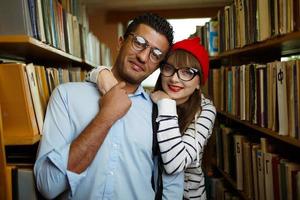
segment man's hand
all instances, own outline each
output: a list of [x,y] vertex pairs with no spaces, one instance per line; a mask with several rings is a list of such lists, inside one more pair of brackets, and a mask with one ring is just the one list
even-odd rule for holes
[[120,82],[109,90],[101,99],[100,106],[100,113],[107,117],[108,121],[109,119],[113,123],[125,115],[129,109],[131,105],[131,100],[129,99],[127,94],[124,88],[127,85],[123,82]]
[[150,94],[151,98],[154,103],[156,103],[160,100],[166,98],[170,99],[170,97],[164,92],[160,90],[156,91]]
[[106,94],[110,89],[118,83],[114,76],[110,70],[104,69],[99,72],[99,74],[97,78],[97,85],[99,90],[102,95]]

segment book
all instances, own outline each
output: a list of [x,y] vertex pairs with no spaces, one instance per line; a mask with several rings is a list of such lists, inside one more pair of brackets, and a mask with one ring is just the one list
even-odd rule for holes
[[34,38],[39,39],[38,33],[37,22],[36,11],[36,7],[35,0],[28,0],[28,5],[29,11],[30,21],[32,29],[33,35]]
[[298,171],[296,177],[296,183],[297,181],[296,186],[296,199],[299,200],[300,200],[300,171]]
[[214,20],[212,20],[208,22],[208,38],[209,42],[208,51],[210,56],[214,56],[218,55],[218,21]]
[[0,64],[0,102],[2,107],[3,119],[3,129],[4,141],[11,140],[17,141],[20,140],[24,140],[27,138],[31,138],[39,134],[37,123],[35,116],[33,104],[30,92],[30,88],[25,69],[25,64],[13,63],[9,63],[5,64]]
[[288,113],[287,94],[286,77],[287,79],[286,72],[286,63],[284,62],[277,62],[277,91],[278,99],[277,97],[278,103],[278,111],[279,125],[279,129],[278,134],[280,135],[284,135],[284,136],[288,135]]
[[246,93],[245,86],[246,88],[245,79],[245,71],[246,65],[243,65],[239,67],[240,71],[240,118],[241,120],[245,120],[246,118]]
[[286,163],[289,162],[285,159],[281,159],[279,163],[278,169],[279,175],[279,185],[280,199],[287,199],[287,190],[286,173]]
[[33,170],[30,168],[21,168],[17,167],[13,169],[12,174],[14,184],[13,185],[13,197],[14,199],[23,200],[36,200],[38,199],[38,195],[37,195],[34,177]]
[[236,159],[236,179],[237,189],[239,190],[243,190],[244,180],[244,175],[243,154],[243,145],[245,138],[243,135],[236,135],[232,136],[234,137],[235,154]]
[[263,1],[257,1],[257,14],[258,36],[258,41],[262,41],[265,40],[271,36],[271,30],[270,13],[269,0],[265,0]]
[[223,150],[222,135],[220,126],[216,120],[215,126],[213,130],[213,135],[215,135],[216,147],[216,165],[221,169],[223,169]]
[[272,159],[272,168],[273,182],[274,200],[279,200],[280,198],[280,194],[279,177],[279,173],[278,168],[280,165],[280,159],[282,159],[278,156],[273,156]]
[[287,162],[285,166],[286,168],[286,182],[287,186],[286,184],[287,192],[287,200],[291,200],[296,199],[293,195],[292,186],[292,172],[297,170],[298,172],[300,169],[300,164],[291,162]]
[[233,163],[232,160],[235,156],[234,155],[234,143],[232,133],[233,135],[233,131],[231,128],[227,127],[223,127],[222,129],[222,133],[223,151],[223,164],[224,164],[223,168],[224,172],[228,173],[228,174],[233,176],[231,177],[235,177],[236,176],[235,171],[235,160]]
[[267,119],[268,119],[267,126],[268,129],[272,129],[274,120],[273,117],[274,117],[273,112],[274,112],[273,99],[273,83],[275,80],[273,78],[273,74],[272,67],[273,63],[267,63],[267,89],[268,93],[267,98],[267,104],[268,108]]
[[273,62],[271,66],[269,66],[273,69],[271,70],[272,72],[273,78],[273,83],[271,87],[272,93],[272,101],[273,109],[272,107],[273,112],[272,123],[272,131],[278,131],[279,122],[278,121],[278,96],[277,91],[278,93],[277,86],[277,62]]
[[264,158],[265,182],[265,190],[266,200],[273,200],[274,198],[274,187],[273,182],[274,184],[273,178],[273,174],[272,161],[276,155],[271,153],[264,153]]
[[235,15],[236,19],[235,21],[237,24],[236,32],[237,36],[237,46],[235,47],[242,47],[246,45],[246,34],[245,11],[246,7],[245,2],[244,0],[235,0],[236,16]]
[[286,77],[287,83],[286,81],[287,87],[287,92],[288,110],[288,135],[293,138],[296,138],[296,130],[295,125],[296,127],[295,116],[295,100],[294,79],[295,75],[294,75],[296,64],[294,60],[292,60],[286,62]]
[[227,75],[227,112],[231,114],[232,114],[232,95],[233,91],[231,90],[233,90],[232,85],[232,73],[231,68],[228,68]]
[[258,182],[258,187],[259,199],[265,199],[265,179],[264,156],[265,153],[261,150],[260,149],[256,151],[257,162],[257,166]]
[[250,121],[250,64],[249,64],[245,66],[245,81],[244,79],[245,83],[245,119],[248,121]]
[[296,138],[299,139],[300,139],[300,60],[296,60],[296,67],[294,67],[294,86],[295,104],[295,120]]
[[243,164],[244,168],[243,171],[244,179],[243,184],[244,192],[249,199],[253,198],[253,191],[254,187],[253,186],[253,182],[252,157],[252,153],[251,149],[252,145],[249,141],[244,141],[243,146]]
[[295,0],[293,1],[294,3],[294,7],[293,5],[294,11],[294,29],[295,31],[299,31],[300,29],[300,2],[299,0]]
[[250,108],[249,106],[250,122],[256,124],[257,124],[257,103],[256,98],[257,100],[256,80],[256,72],[255,74],[256,68],[254,63],[251,63],[249,67],[249,100]]
[[27,77],[28,83],[29,81],[29,86],[32,99],[34,107],[35,115],[37,122],[39,130],[39,133],[42,134],[43,123],[44,119],[44,115],[45,115],[41,99],[40,97],[38,84],[35,71],[35,66],[31,63],[25,66]]
[[258,125],[260,125],[262,127],[266,127],[267,125],[267,106],[266,108],[267,102],[267,98],[265,94],[267,93],[266,72],[266,65],[257,65],[257,69],[258,75],[257,77],[258,81],[258,86],[257,84],[259,94],[258,95],[259,99],[258,97]]
[[35,0],[36,10],[36,17],[37,23],[38,35],[39,39],[43,42],[46,42],[46,38],[44,25],[44,21],[42,7],[42,0]]
[[220,104],[221,107],[220,108],[221,111],[225,111],[225,87],[226,89],[225,84],[225,66],[221,66],[220,71],[220,99],[221,97]]
[[47,83],[45,68],[43,66],[39,66],[35,65],[35,70],[37,81],[39,92],[40,97],[42,105],[43,111],[43,113],[46,113],[46,110],[49,97],[49,89]]
[[253,144],[252,147],[251,151],[252,163],[252,167],[253,173],[252,171],[253,177],[253,185],[254,191],[253,189],[254,194],[254,196],[253,194],[254,199],[259,199],[259,195],[258,182],[258,172],[257,167],[258,167],[257,163],[257,159],[256,155],[258,150],[260,149],[260,145],[258,144]]
[[220,70],[218,69],[212,69],[210,74],[211,74],[213,82],[212,91],[213,91],[212,94],[214,105],[215,105],[217,109],[220,109],[221,108],[220,103],[221,99],[220,92],[220,85],[219,85],[221,80],[220,79]]
[[237,116],[237,108],[236,110],[237,104],[237,86],[236,88],[237,83],[236,80],[237,66],[233,66],[231,67],[232,75],[232,106],[231,111],[232,115]]
[[0,11],[0,35],[23,35],[34,36],[32,27],[31,22],[29,9],[28,0],[15,0],[11,1],[8,1],[4,3],[1,4]]

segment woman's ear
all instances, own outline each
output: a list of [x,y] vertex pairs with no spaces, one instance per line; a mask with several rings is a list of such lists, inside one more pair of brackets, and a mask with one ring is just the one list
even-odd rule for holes
[[117,50],[118,52],[121,48],[124,42],[124,37],[122,36],[120,36],[118,40],[118,46]]

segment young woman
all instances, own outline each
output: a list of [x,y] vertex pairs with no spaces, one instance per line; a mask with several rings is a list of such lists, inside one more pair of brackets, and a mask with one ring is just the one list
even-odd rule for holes
[[[156,84],[154,91],[151,95],[153,102],[157,104],[158,109],[158,113],[156,121],[158,122],[157,139],[164,168],[167,173],[171,174],[185,170],[185,182],[184,199],[206,199],[204,174],[201,167],[204,148],[212,132],[214,122],[216,114],[216,110],[211,101],[205,97],[201,92],[201,86],[207,81],[209,66],[208,55],[204,47],[200,45],[200,39],[197,38],[183,40],[174,44],[166,61],[161,64],[160,68],[161,72]],[[97,83],[102,93],[107,92],[117,81],[111,76],[109,71],[103,68],[99,68],[95,71],[87,78],[96,83],[99,71],[101,71]]]

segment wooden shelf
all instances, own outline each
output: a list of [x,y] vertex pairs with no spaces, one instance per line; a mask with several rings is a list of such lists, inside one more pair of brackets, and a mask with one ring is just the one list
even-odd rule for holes
[[0,36],[0,55],[5,58],[9,58],[17,60],[27,61],[31,62],[33,61],[37,61],[41,63],[61,63],[59,64],[69,63],[76,64],[81,66],[90,67],[94,67],[93,63],[83,61],[82,59],[55,48],[36,39],[29,36],[23,35],[9,35],[7,36]]
[[41,135],[34,135],[36,136],[29,137],[25,137],[23,136],[20,138],[13,137],[11,138],[6,137],[4,140],[5,145],[31,145],[36,143],[41,140]]
[[260,126],[255,125],[247,121],[241,120],[237,118],[237,117],[227,113],[226,112],[218,111],[218,114],[220,114],[228,118],[238,122],[250,128],[258,131],[262,133],[267,135],[284,142],[300,148],[300,140],[295,139],[287,136],[282,136],[278,135],[278,133],[269,129],[260,127]]
[[281,55],[286,55],[300,52],[300,31],[296,31],[298,32],[287,33],[289,34],[275,36],[261,42],[259,42],[252,44],[247,45],[241,48],[231,50],[224,52],[219,55],[214,57],[210,57],[210,60],[213,61],[220,60],[227,57],[231,57],[239,55],[253,55],[260,54],[263,52],[270,55],[272,52],[276,52],[280,54]]
[[221,173],[224,178],[235,190],[241,198],[246,200],[250,200],[243,191],[237,190],[237,186],[235,181],[225,172],[221,169],[217,167],[215,168]]

